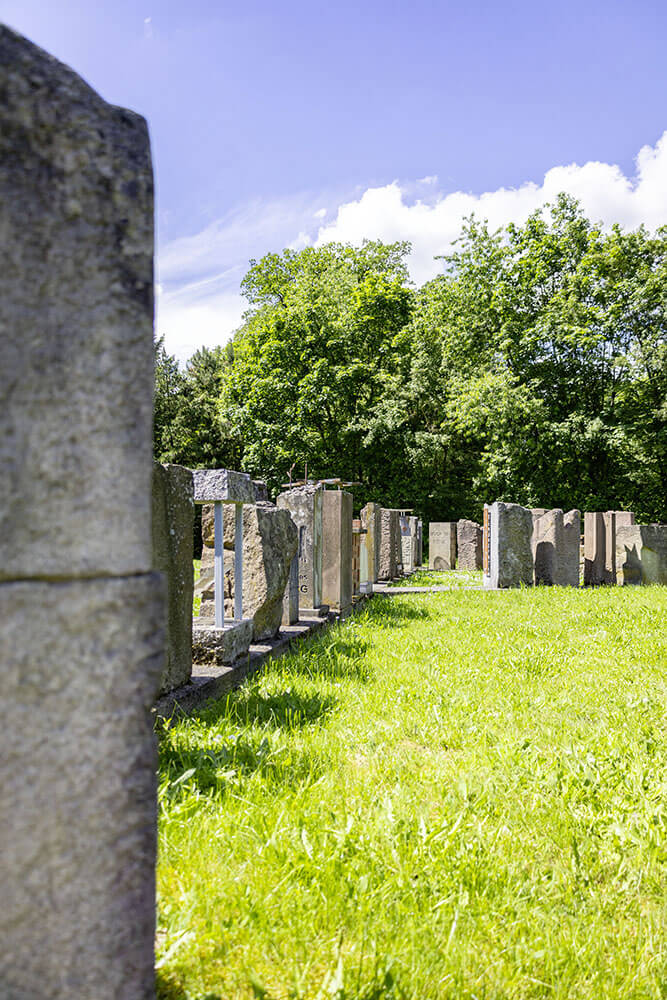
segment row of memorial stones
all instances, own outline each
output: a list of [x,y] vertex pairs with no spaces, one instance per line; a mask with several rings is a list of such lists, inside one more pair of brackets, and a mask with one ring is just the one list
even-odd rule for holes
[[[167,581],[167,658],[159,691],[163,694],[189,682],[193,664],[230,664],[246,653],[251,643],[276,637],[282,626],[324,616],[332,609],[342,618],[349,615],[355,596],[372,592],[375,582],[388,581],[422,564],[422,527],[419,518],[369,502],[362,510],[360,520],[353,519],[353,497],[347,490],[324,489],[320,484],[298,486],[279,495],[276,504],[269,503],[265,484],[251,481],[248,475],[228,470],[190,470],[180,466],[154,464],[153,484],[153,536],[154,568],[164,573]],[[196,589],[201,596],[200,615],[192,621],[194,503],[202,504],[202,571]],[[216,557],[220,564],[216,579]]]
[[530,585],[554,585],[578,587],[582,578],[584,585],[667,583],[667,524],[636,525],[634,513],[626,511],[588,512],[584,514],[584,538],[581,546],[581,515],[577,509],[565,513],[560,509],[528,509],[516,504],[498,502],[485,507],[482,546],[484,586],[491,589]]

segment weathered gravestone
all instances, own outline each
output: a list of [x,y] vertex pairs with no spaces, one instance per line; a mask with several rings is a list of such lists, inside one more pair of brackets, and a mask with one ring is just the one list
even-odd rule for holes
[[324,490],[322,497],[322,598],[324,603],[338,610],[343,616],[349,613],[352,602],[353,583],[352,576],[352,528],[353,498],[349,492],[342,490]]
[[[227,469],[194,470],[194,500],[201,505],[213,505],[213,616],[209,619],[201,616],[193,621],[193,662],[210,665],[232,664],[247,652],[253,636],[253,620],[243,616],[243,506],[254,503],[255,495],[252,482],[247,474]],[[234,554],[234,575],[237,582],[233,603],[233,618],[225,620],[224,523],[224,509],[227,505],[233,510]],[[203,517],[203,535],[207,531]]]
[[287,510],[296,526],[298,534],[299,585],[300,613],[302,617],[319,616],[327,611],[322,602],[322,502],[323,490],[321,486],[309,485],[300,487],[295,487],[279,495],[276,501],[278,508]]
[[394,579],[398,571],[400,541],[399,512],[393,509],[381,508],[380,513],[380,538],[378,568],[378,580],[386,581]]
[[420,566],[423,564],[423,523],[421,519],[418,519],[417,534],[417,565]]
[[164,574],[166,581],[166,659],[159,690],[160,695],[190,681],[192,669],[192,617],[194,582],[193,565],[194,488],[192,471],[179,465],[163,465],[154,461],[152,491],[152,527],[153,567]]
[[0,861],[2,896],[0,915],[0,990],[3,1000],[147,1000],[154,995],[154,963],[157,758],[150,714],[164,662],[164,592],[161,577],[152,572],[151,519],[153,336],[153,181],[146,121],[131,112],[108,105],[71,70],[8,28],[0,26],[0,230],[5,251],[0,272],[0,595],[2,690],[0,709]]
[[456,564],[456,548],[457,522],[431,522],[429,526],[429,569],[440,571],[454,570]]
[[511,503],[495,502],[487,508],[488,569],[483,578],[484,587],[491,589],[517,587],[523,584],[529,586],[533,584],[533,556],[531,543],[533,526],[533,517],[530,509]]
[[559,585],[566,586],[578,587],[580,583],[580,558],[581,536],[581,515],[579,510],[575,509],[564,514],[563,521],[563,553],[559,568]]
[[456,524],[456,531],[457,569],[463,571],[474,571],[482,569],[482,528],[478,523],[467,519],[461,519]]
[[606,572],[606,528],[604,516],[601,512],[585,512],[584,517],[584,585],[589,586],[595,586],[610,582]]
[[361,539],[361,562],[362,566],[361,573],[362,578],[372,585],[378,580],[380,553],[380,540],[382,528],[381,521],[381,508],[377,503],[369,502],[361,510],[361,523],[365,533]]
[[292,625],[298,623],[300,611],[299,588],[299,569],[298,550],[291,560],[288,580],[284,594],[282,608],[282,625]]
[[614,511],[606,511],[603,516],[605,525],[605,582],[612,584],[617,584],[616,547],[616,531],[622,526],[631,526],[635,524],[635,516],[633,512],[627,511]]
[[532,544],[534,559],[534,581],[536,585],[579,586],[580,512],[575,510],[565,513],[560,509],[552,509],[536,517],[533,510],[533,527]]
[[619,585],[654,584],[667,584],[667,524],[651,524],[647,525],[627,524],[616,527],[616,556],[615,561]]

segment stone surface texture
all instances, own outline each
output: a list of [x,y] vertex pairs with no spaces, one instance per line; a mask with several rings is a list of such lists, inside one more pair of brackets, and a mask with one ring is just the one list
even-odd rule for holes
[[361,509],[360,516],[361,523],[365,533],[361,538],[362,550],[362,562],[365,561],[368,582],[374,583],[378,579],[380,556],[381,516],[381,508],[379,504],[369,502]]
[[74,1000],[154,997],[153,956],[156,836],[156,750],[150,715],[163,665],[163,595],[159,574],[120,578],[101,578],[62,582],[26,581],[0,584],[0,661],[3,666],[3,695],[0,705],[0,842],[3,904],[0,910],[0,979],[2,1000]]
[[255,489],[253,483],[248,474],[226,469],[214,469],[212,470],[193,470],[194,484],[194,496],[195,502],[204,504],[220,501],[228,503],[255,504]]
[[259,480],[253,480],[253,484],[254,498],[255,502],[270,502],[267,484],[263,481]]
[[580,559],[581,537],[581,515],[579,510],[573,509],[564,514],[563,521],[563,543],[562,554],[559,564],[559,585],[566,586],[578,587],[580,583]]
[[484,586],[492,589],[516,587],[521,585],[532,586],[534,577],[532,544],[533,518],[531,510],[514,503],[495,502],[489,508],[489,575],[484,577]]
[[556,585],[559,581],[559,564],[562,558],[563,540],[563,513],[562,509],[548,510],[536,517],[532,510],[533,520],[532,545],[534,560],[534,584],[539,585]]
[[[243,506],[243,616],[253,621],[253,641],[276,636],[283,619],[283,601],[292,559],[297,553],[298,536],[296,527],[287,511],[268,503]],[[225,616],[232,619],[234,612],[235,575],[233,554],[235,543],[235,508],[226,504],[223,513],[225,573]],[[201,619],[214,619],[214,591],[212,579],[213,555],[212,505],[204,508],[202,516],[202,534],[204,545],[202,552],[202,568],[211,578],[210,586],[203,592],[200,613]]]
[[482,528],[478,523],[467,519],[462,519],[457,522],[457,569],[464,571],[474,571],[482,569]]
[[606,544],[607,526],[603,512],[585,512],[584,517],[584,585],[589,586],[596,586],[611,582],[606,569]]
[[301,607],[317,610],[322,604],[322,488],[318,486],[304,486],[291,489],[279,495],[276,501],[278,508],[287,510],[295,523],[298,533],[299,579],[299,598]]
[[656,584],[667,585],[667,524],[651,524],[647,525],[625,524],[616,527],[616,559],[617,581],[619,585]]
[[163,573],[166,579],[166,661],[158,692],[162,694],[189,681],[192,667],[192,614],[194,587],[193,558],[194,498],[192,471],[182,466],[155,463],[153,469],[152,527],[153,551],[153,568]]
[[3,252],[0,274],[0,359],[0,659],[3,683],[0,710],[0,994],[3,1000],[142,1000],[154,998],[154,964],[157,759],[151,713],[164,663],[164,592],[161,574],[152,573],[151,505],[153,345],[153,180],[146,122],[134,113],[110,106],[69,69],[23,38],[0,24],[0,230]]
[[393,579],[397,576],[398,554],[395,539],[395,526],[398,520],[398,511],[386,508],[380,508],[380,537],[378,571],[378,580],[384,581]]
[[298,553],[295,553],[291,561],[288,579],[283,599],[282,612],[282,625],[291,625],[296,624],[299,620],[300,605],[299,598],[299,574]]
[[443,571],[456,569],[456,554],[457,522],[431,522],[429,526],[429,569]]
[[325,490],[322,497],[322,601],[343,613],[351,607],[353,593],[352,562],[353,538],[352,525],[353,499],[351,494],[343,490]]
[[253,638],[253,619],[227,620],[222,628],[217,628],[214,624],[195,619],[193,625],[193,660],[195,664],[210,666],[215,665],[232,665],[242,657],[247,655]]
[[151,567],[151,500],[153,344],[153,179],[149,141],[144,118],[106,103],[74,72],[19,35],[0,24],[0,230],[4,250],[0,272],[0,411],[3,420],[0,441],[0,579],[61,577],[98,576],[149,572]]

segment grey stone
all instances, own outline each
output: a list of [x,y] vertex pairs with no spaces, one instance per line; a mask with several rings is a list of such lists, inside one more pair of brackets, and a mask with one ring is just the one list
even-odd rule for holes
[[489,574],[484,576],[484,587],[493,589],[517,587],[521,585],[532,586],[534,577],[533,564],[532,540],[533,520],[531,510],[512,503],[495,502],[488,509],[489,551]]
[[153,344],[153,178],[146,122],[138,114],[107,104],[74,72],[6,26],[0,26],[0,226],[4,250],[0,272],[0,412],[3,421],[0,436],[0,579],[108,576],[151,571],[151,499]]
[[457,522],[431,522],[429,526],[429,569],[444,571],[456,569],[456,550]]
[[564,514],[563,521],[563,545],[561,557],[559,561],[558,580],[559,585],[566,586],[578,587],[580,582],[581,513],[575,509]]
[[603,514],[605,526],[605,582],[615,585],[617,581],[616,552],[616,530],[621,526],[630,526],[635,524],[635,516],[633,512],[627,511],[608,511]]
[[375,583],[378,579],[380,556],[381,516],[381,508],[379,504],[369,502],[361,509],[360,516],[362,527],[366,534],[362,536],[361,543],[362,548],[360,558],[362,570],[362,578],[368,582]]
[[226,469],[214,469],[212,470],[193,470],[194,482],[194,497],[196,503],[206,504],[218,501],[229,503],[255,504],[255,491],[252,480],[248,474]]
[[193,535],[194,517],[193,476],[189,469],[176,465],[161,465],[155,461],[153,470],[152,534],[153,544],[153,568],[166,576],[166,661],[158,693],[163,694],[189,681],[192,667],[192,615],[194,584],[193,563]]
[[612,582],[606,568],[606,538],[608,526],[603,513],[597,512],[585,512],[584,517],[584,584],[590,587]]
[[269,502],[269,497],[267,484],[263,481],[257,480],[253,480],[253,486],[255,502]]
[[329,490],[322,493],[322,600],[331,607],[344,613],[351,607],[353,590],[352,577],[352,523],[353,499],[351,494],[343,490]]
[[195,619],[193,625],[193,660],[196,664],[209,666],[216,665],[231,665],[247,654],[253,638],[253,619],[233,620],[226,620],[224,626],[218,628],[214,624]]
[[482,528],[478,523],[467,519],[462,519],[457,522],[457,569],[464,571],[474,571],[482,569]]
[[300,606],[317,612],[322,603],[322,487],[305,486],[291,489],[279,495],[276,502],[279,509],[287,509],[298,530],[299,583]]
[[293,557],[290,564],[290,571],[283,599],[282,614],[282,625],[292,625],[298,623],[299,619],[299,569],[298,552]]
[[400,541],[400,530],[398,526],[399,511],[381,507],[380,516],[380,538],[378,572],[378,581],[393,580],[397,574],[399,561],[396,540],[397,528]]
[[638,525],[634,524],[624,524],[616,527],[616,568],[619,585],[656,584],[667,585],[667,525],[661,524]]
[[[243,616],[253,620],[253,641],[277,636],[283,617],[283,601],[292,559],[297,553],[298,533],[288,511],[267,503],[243,506]],[[225,616],[232,617],[234,613],[235,578],[233,560],[230,554],[234,552],[235,534],[235,510],[227,505],[223,513],[224,535],[224,550],[227,555],[225,570]],[[211,511],[203,508],[202,529],[204,541],[202,568],[208,570],[213,565],[213,550],[208,543],[210,536]],[[200,614],[201,619],[214,618],[214,590],[212,584],[202,595]]]
[[417,565],[422,567],[423,563],[423,523],[421,519],[418,519],[417,540]]
[[154,996],[153,944],[155,925],[156,787],[157,756],[150,715],[163,665],[163,593],[158,573],[136,576],[55,582],[27,581],[0,584],[0,661],[3,666],[3,691],[0,706],[0,856],[3,902],[0,912],[0,981],[3,1000],[118,998],[148,999]]
[[401,550],[403,570],[406,574],[412,573],[416,567],[417,563],[417,524],[418,520],[415,516],[401,515],[399,520],[401,533]]

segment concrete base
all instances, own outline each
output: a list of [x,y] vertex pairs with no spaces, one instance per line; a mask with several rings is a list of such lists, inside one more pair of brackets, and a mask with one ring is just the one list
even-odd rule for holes
[[320,618],[325,619],[329,616],[330,606],[327,604],[323,604],[316,608],[308,607],[304,607],[300,606],[299,611],[299,621],[308,620]]
[[192,651],[194,664],[212,664],[217,665],[232,664],[241,657],[247,654],[253,637],[253,619],[247,619],[226,621],[222,628],[218,628],[207,620],[193,619],[193,642]]

